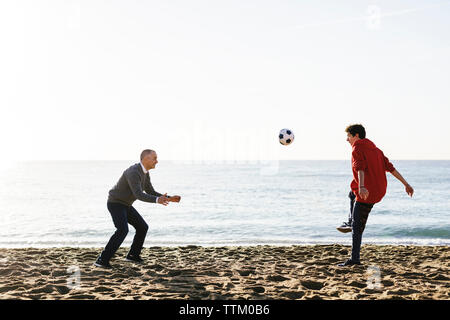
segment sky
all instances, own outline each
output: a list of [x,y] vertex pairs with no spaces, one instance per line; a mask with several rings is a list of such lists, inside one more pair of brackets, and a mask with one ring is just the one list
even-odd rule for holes
[[[350,159],[350,150],[344,130],[348,124],[361,123],[366,127],[368,137],[391,159],[450,159],[450,1],[265,1],[232,0],[222,1],[142,1],[11,0],[0,2],[0,110],[1,162],[24,160],[135,160],[144,148],[156,149],[160,160],[211,160],[312,159],[317,160]],[[278,132],[285,127],[295,133],[295,141],[289,147],[278,144]]]

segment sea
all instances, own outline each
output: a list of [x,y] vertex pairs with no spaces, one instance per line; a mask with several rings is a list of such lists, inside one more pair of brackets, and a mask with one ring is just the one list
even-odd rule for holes
[[[348,195],[352,178],[350,161],[206,161],[198,162],[161,160],[150,173],[152,184],[157,192],[181,196],[181,201],[167,206],[137,201],[133,205],[148,223],[149,228],[144,246],[184,246],[188,245],[211,246],[337,244],[351,245],[351,233],[343,234],[335,228],[348,219],[350,201]],[[125,169],[138,161],[55,161],[17,162],[0,171],[0,248],[38,247],[104,247],[115,230],[111,217],[106,205],[108,192]],[[388,190],[383,200],[375,205],[370,214],[363,237],[363,244],[426,245],[450,245],[450,161],[432,161],[392,160],[394,165],[413,187],[415,191],[412,198],[407,195],[403,185],[388,172]],[[134,235],[134,230],[132,226],[123,245],[130,246]]]

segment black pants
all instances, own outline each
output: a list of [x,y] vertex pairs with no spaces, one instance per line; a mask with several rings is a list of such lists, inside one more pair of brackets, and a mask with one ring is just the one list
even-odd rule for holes
[[352,225],[352,249],[351,260],[358,262],[360,261],[360,251],[362,239],[362,235],[364,231],[368,217],[370,212],[373,207],[373,204],[362,203],[355,200],[356,196],[351,190],[349,194],[350,202],[350,207],[349,224]]
[[110,213],[116,229],[115,233],[111,237],[105,248],[102,252],[100,257],[103,261],[108,262],[118,249],[124,240],[128,233],[128,223],[132,225],[136,230],[135,236],[129,252],[130,255],[139,256],[148,230],[148,225],[134,207],[116,203],[108,202],[107,207]]

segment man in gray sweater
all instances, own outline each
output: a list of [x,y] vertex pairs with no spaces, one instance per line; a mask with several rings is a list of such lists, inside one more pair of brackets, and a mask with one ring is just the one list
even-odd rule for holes
[[135,200],[139,200],[152,203],[158,203],[166,206],[170,202],[180,202],[181,196],[170,196],[164,195],[155,191],[150,181],[149,170],[154,168],[158,162],[156,152],[147,148],[141,154],[141,161],[125,170],[117,183],[109,192],[107,207],[112,217],[113,223],[117,229],[100,255],[94,264],[96,267],[111,268],[109,261],[121,245],[128,233],[128,222],[136,229],[136,233],[129,251],[125,260],[140,263],[143,261],[140,255],[148,228],[147,224],[142,217],[132,205]]

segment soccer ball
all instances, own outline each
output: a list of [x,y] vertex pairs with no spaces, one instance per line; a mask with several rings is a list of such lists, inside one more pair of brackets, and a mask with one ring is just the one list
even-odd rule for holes
[[288,145],[292,143],[294,139],[294,133],[289,129],[282,129],[279,134],[279,140],[282,145]]

